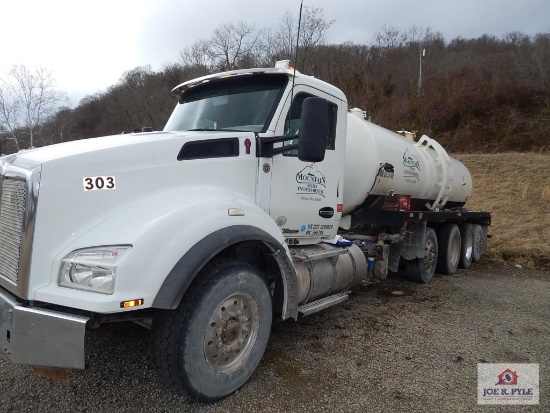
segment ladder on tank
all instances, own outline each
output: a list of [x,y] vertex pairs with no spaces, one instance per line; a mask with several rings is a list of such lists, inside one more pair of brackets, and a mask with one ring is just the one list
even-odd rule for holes
[[434,163],[439,164],[441,171],[441,179],[436,181],[435,185],[439,187],[439,191],[438,195],[432,204],[428,203],[427,202],[426,207],[431,210],[438,210],[445,205],[448,200],[452,190],[453,177],[450,157],[444,148],[436,141],[425,135],[423,135],[419,140],[416,145],[422,148],[427,149],[431,148],[436,152],[436,157],[433,159]]

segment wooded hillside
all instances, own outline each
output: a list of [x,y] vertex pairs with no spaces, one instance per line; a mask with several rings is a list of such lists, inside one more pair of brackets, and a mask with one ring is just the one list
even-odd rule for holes
[[[550,32],[531,36],[515,32],[500,38],[488,35],[473,39],[456,38],[448,41],[439,33],[415,27],[405,30],[384,26],[369,44],[326,44],[324,40],[333,22],[324,18],[322,9],[306,8],[302,20],[297,62],[292,62],[301,72],[324,80],[342,89],[348,96],[350,107],[361,107],[372,121],[392,130],[409,130],[438,139],[449,152],[550,151]],[[138,67],[124,73],[118,83],[101,92],[85,98],[73,109],[63,108],[47,118],[37,121],[30,135],[34,137],[34,147],[63,141],[132,132],[148,125],[157,131],[162,129],[176,102],[168,93],[175,85],[198,76],[218,71],[252,67],[272,67],[277,59],[294,59],[298,17],[286,12],[272,28],[257,28],[244,22],[223,24],[208,37],[197,41],[174,57],[174,62],[156,72],[148,66]],[[10,129],[6,126],[4,109],[4,122],[0,118],[1,152],[6,153],[29,147],[29,124],[24,122]],[[4,108],[2,98],[7,93],[0,93],[0,109]],[[420,60],[423,74],[420,78]]]

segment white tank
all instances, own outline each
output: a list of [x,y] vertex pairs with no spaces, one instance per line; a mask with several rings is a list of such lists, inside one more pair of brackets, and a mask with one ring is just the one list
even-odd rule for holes
[[472,181],[470,173],[461,162],[448,156],[445,150],[434,140],[424,136],[416,143],[402,136],[363,119],[363,111],[353,108],[348,115],[346,149],[345,184],[343,196],[343,215],[351,213],[366,201],[366,206],[374,208],[382,207],[379,196],[394,195],[409,195],[411,199],[411,210],[421,210],[464,206],[472,191]]

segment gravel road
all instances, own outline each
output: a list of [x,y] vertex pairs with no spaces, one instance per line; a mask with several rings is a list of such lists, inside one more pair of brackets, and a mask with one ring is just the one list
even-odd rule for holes
[[[381,283],[362,286],[344,303],[295,322],[275,323],[270,343],[260,367],[244,387],[221,402],[211,405],[191,403],[167,390],[159,383],[148,357],[148,330],[133,324],[107,325],[89,333],[86,344],[90,369],[72,372],[69,384],[58,383],[32,375],[30,368],[12,365],[0,356],[0,412],[241,412],[472,412],[550,412],[550,273],[482,261],[468,270],[460,270],[456,276],[437,276],[428,284],[419,286],[396,275]],[[500,363],[540,363],[540,406],[498,406],[477,406],[477,366],[479,362]]]

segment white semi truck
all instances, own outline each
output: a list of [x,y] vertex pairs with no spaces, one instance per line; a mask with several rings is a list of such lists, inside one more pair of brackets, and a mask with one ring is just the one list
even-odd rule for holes
[[344,93],[332,85],[294,71],[283,60],[275,68],[240,70],[206,76],[180,84],[172,91],[180,99],[163,131],[104,137],[47,146],[0,159],[0,352],[15,364],[69,369],[85,369],[85,331],[111,321],[135,321],[151,327],[151,355],[162,381],[177,392],[195,400],[215,401],[242,387],[259,364],[267,344],[273,320],[296,319],[346,300],[351,288],[374,277],[380,279],[400,269],[416,282],[429,282],[435,271],[448,275],[478,259],[485,249],[490,213],[469,211],[463,207],[472,193],[471,175],[463,164],[449,156],[437,142],[424,136],[416,143],[365,120],[362,110],[350,109]]

